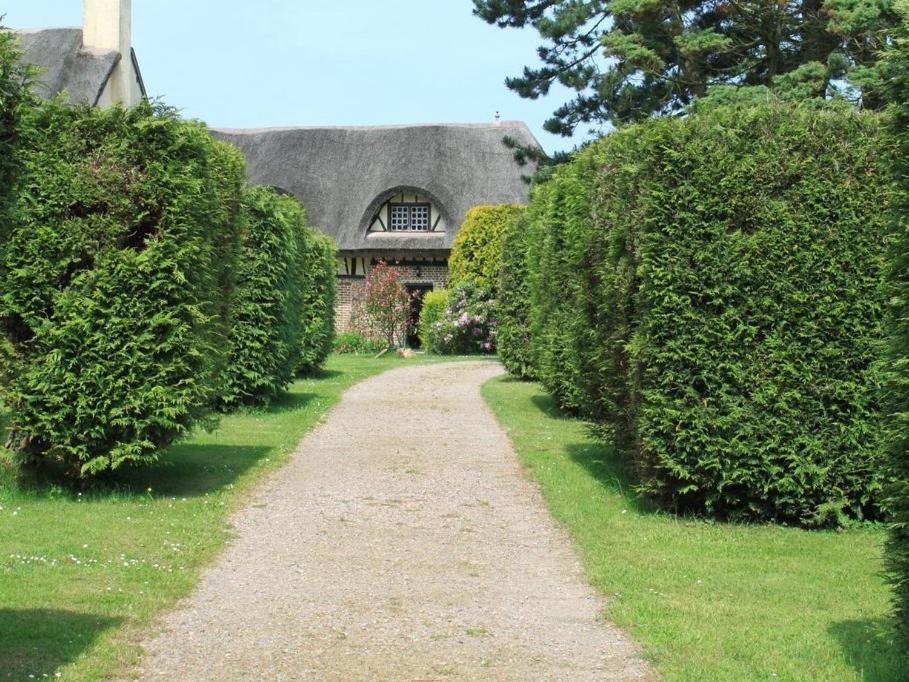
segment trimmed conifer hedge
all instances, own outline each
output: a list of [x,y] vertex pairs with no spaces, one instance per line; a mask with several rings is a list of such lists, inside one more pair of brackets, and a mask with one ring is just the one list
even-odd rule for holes
[[509,204],[476,206],[468,211],[465,220],[453,242],[449,265],[449,286],[453,288],[469,283],[486,290],[495,295],[498,283],[498,277],[501,260],[502,244],[506,229],[516,215],[525,210],[523,206]]
[[328,236],[307,228],[307,237],[304,244],[305,248],[303,278],[301,284],[301,304],[303,308],[302,329],[297,369],[298,374],[305,375],[311,374],[320,368],[333,348],[335,333],[335,309],[337,289],[337,248],[334,241]]
[[15,179],[18,173],[18,161],[15,153],[19,140],[20,119],[25,105],[32,101],[28,83],[29,72],[27,68],[22,66],[16,36],[13,32],[0,27],[0,220],[7,220],[9,208],[14,196]]
[[526,209],[515,216],[507,227],[503,237],[498,289],[498,326],[497,343],[499,357],[509,372],[517,378],[534,379],[532,337],[530,333],[530,292],[528,255],[530,222]]
[[13,411],[10,444],[21,453],[59,462],[76,476],[154,460],[157,452],[204,416],[219,391],[224,370],[231,274],[235,259],[244,164],[238,151],[214,140],[202,124],[181,121],[172,110],[144,104],[132,110],[72,108],[53,102],[34,107],[24,123],[19,158],[23,166],[16,219],[0,240],[0,327],[15,353],[5,397]]
[[662,119],[624,128],[596,143],[534,193],[529,252],[534,369],[563,405],[595,419],[613,430],[636,464],[642,490],[673,509],[707,512],[723,518],[772,519],[811,524],[825,524],[847,516],[872,519],[880,514],[881,446],[878,427],[881,375],[876,357],[882,338],[884,256],[888,239],[885,214],[891,188],[878,165],[881,150],[878,118],[849,112],[804,110],[776,102],[746,108],[706,110],[684,118]]
[[889,352],[887,395],[888,474],[889,484],[886,494],[886,502],[890,517],[889,537],[886,550],[888,576],[894,588],[894,602],[899,634],[903,651],[909,652],[909,24],[904,22],[901,33],[891,50],[887,61],[888,97],[892,111],[889,121],[892,173],[898,187],[892,217],[895,237],[891,252],[889,279],[891,305],[888,318]]
[[228,409],[241,405],[262,405],[287,388],[299,364],[302,345],[304,308],[302,301],[307,278],[311,235],[306,227],[303,207],[294,199],[266,187],[255,187],[244,190],[241,242],[235,275],[235,285],[231,306],[231,328],[229,340],[229,360],[220,402],[222,408]]

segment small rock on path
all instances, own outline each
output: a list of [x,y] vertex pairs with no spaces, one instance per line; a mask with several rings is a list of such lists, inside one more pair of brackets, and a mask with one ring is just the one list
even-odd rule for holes
[[586,582],[566,532],[552,520],[537,489],[523,473],[510,442],[481,397],[480,385],[503,371],[496,362],[427,364],[393,370],[352,387],[324,423],[305,437],[291,461],[261,486],[251,503],[231,519],[237,536],[203,577],[194,594],[164,619],[160,634],[145,643],[146,655],[138,675],[144,679],[186,680],[303,679],[332,680],[562,680],[651,679],[653,675],[628,637],[601,618],[604,602]]

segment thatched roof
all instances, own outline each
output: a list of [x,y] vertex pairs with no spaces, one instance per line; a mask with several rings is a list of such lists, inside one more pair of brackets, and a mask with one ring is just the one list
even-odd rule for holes
[[[398,126],[289,128],[257,130],[213,130],[216,137],[236,145],[247,157],[250,178],[253,183],[273,186],[295,195],[306,207],[310,223],[333,237],[343,251],[371,250],[446,250],[450,247],[456,231],[470,207],[488,203],[527,203],[528,186],[522,177],[533,170],[516,164],[512,151],[502,143],[506,135],[527,146],[539,146],[529,129],[522,121],[481,124],[402,125]],[[404,192],[426,195],[440,209],[451,228],[447,233],[405,234],[384,233],[367,235],[368,225],[376,210],[390,197]]]
[[[36,79],[35,91],[40,97],[51,98],[65,92],[71,104],[96,105],[115,67],[122,58],[118,51],[104,51],[84,48],[82,30],[78,28],[52,28],[45,29],[17,31],[23,53],[23,61],[39,67],[40,71]],[[134,54],[130,54],[138,73],[139,73]]]

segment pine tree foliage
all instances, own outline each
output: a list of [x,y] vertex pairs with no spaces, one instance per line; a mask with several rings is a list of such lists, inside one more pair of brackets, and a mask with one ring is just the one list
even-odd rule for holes
[[618,124],[681,110],[714,87],[772,89],[779,94],[797,98],[841,96],[860,100],[867,108],[880,106],[877,52],[898,22],[891,0],[811,0],[772,2],[757,0],[474,0],[476,16],[500,27],[531,27],[539,33],[543,44],[537,49],[540,65],[525,68],[521,76],[506,79],[507,85],[521,96],[533,99],[547,95],[556,83],[577,93],[573,99],[558,108],[544,126],[551,132],[568,136],[581,124]]

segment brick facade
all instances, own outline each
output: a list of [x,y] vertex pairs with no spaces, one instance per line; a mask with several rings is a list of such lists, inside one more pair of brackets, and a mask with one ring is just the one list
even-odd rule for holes
[[[400,273],[402,282],[406,285],[431,285],[433,289],[446,288],[448,281],[448,270],[447,259],[435,258],[424,262],[419,261],[407,261],[392,266]],[[365,285],[366,276],[351,276],[339,275],[336,312],[335,316],[337,332],[343,332],[349,329],[353,304]],[[378,260],[379,256],[368,258],[367,269]],[[386,262],[395,263],[391,258]]]

